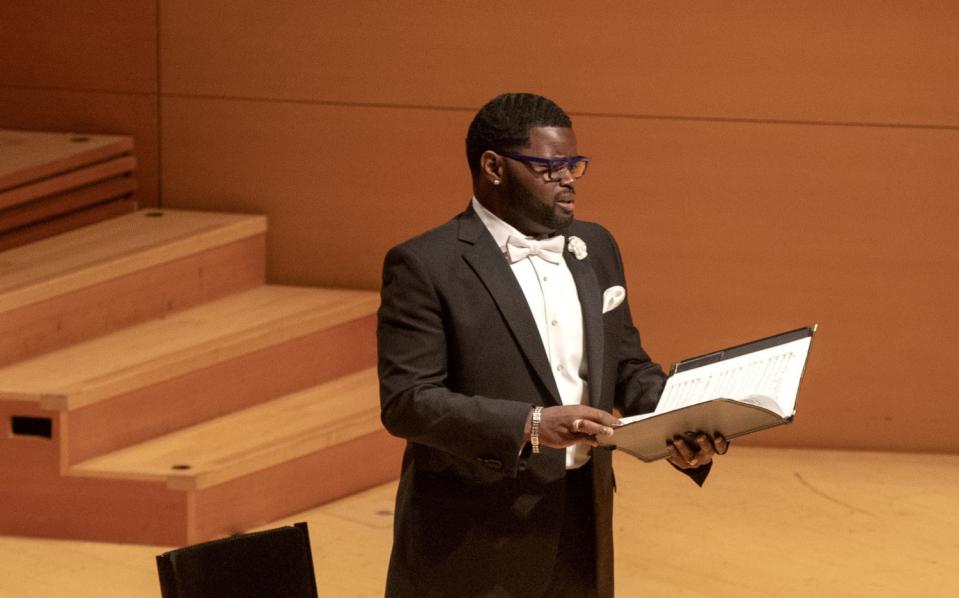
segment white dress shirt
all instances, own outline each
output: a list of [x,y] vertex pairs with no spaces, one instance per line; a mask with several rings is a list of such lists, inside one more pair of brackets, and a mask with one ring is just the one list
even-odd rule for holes
[[[540,335],[563,405],[584,404],[588,391],[586,380],[587,366],[584,344],[582,312],[574,280],[564,259],[555,264],[536,255],[531,255],[509,265],[523,292]],[[489,211],[473,197],[472,203],[473,208],[490,233],[508,261],[507,242],[510,237],[530,238]],[[589,446],[578,444],[567,448],[566,465],[568,469],[580,467],[589,459]]]

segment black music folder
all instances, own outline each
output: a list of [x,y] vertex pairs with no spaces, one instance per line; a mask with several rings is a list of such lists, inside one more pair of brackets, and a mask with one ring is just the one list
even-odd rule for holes
[[624,418],[612,436],[596,437],[599,442],[626,452],[644,461],[653,461],[667,456],[666,442],[678,435],[698,431],[721,435],[730,440],[737,437],[791,422],[795,416],[798,393],[816,326],[801,328],[681,361],[672,367],[655,412]]

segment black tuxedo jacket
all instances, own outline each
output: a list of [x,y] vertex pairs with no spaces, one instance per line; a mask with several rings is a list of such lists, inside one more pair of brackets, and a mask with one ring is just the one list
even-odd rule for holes
[[[535,456],[524,445],[524,425],[531,407],[562,404],[545,351],[525,297],[500,249],[471,207],[450,222],[390,250],[385,260],[378,326],[379,369],[383,424],[392,434],[408,439],[396,502],[394,542],[387,582],[387,596],[540,596],[553,569],[564,504],[565,450],[545,448]],[[582,309],[588,371],[589,405],[608,411],[616,407],[626,416],[654,409],[665,381],[663,371],[643,350],[626,301],[602,314],[603,291],[613,285],[626,286],[619,250],[610,234],[599,225],[577,221],[565,233],[584,240],[588,255],[580,261],[567,250],[563,253],[574,279]],[[612,596],[612,497],[614,484],[610,451],[596,448],[592,454],[597,550],[597,577],[601,596]],[[692,476],[701,483],[706,468]]]

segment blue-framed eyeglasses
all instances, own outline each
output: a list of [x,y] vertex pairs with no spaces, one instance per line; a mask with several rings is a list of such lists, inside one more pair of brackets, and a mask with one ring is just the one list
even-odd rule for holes
[[549,182],[559,182],[563,181],[567,173],[575,180],[583,176],[591,159],[584,156],[577,156],[554,158],[545,158],[509,152],[502,152],[503,156],[523,163],[533,172],[542,176]]

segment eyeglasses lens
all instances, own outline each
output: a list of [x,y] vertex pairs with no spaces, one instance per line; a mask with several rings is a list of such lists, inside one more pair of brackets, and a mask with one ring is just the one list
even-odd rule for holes
[[588,160],[578,160],[572,163],[564,161],[549,164],[549,169],[547,175],[549,181],[562,181],[566,176],[567,171],[573,179],[578,179],[584,175],[588,164]]

